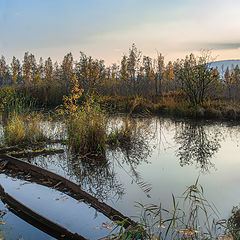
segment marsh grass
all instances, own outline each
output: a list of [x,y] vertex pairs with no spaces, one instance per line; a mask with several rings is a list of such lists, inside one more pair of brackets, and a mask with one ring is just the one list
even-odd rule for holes
[[24,94],[18,91],[15,88],[6,86],[8,87],[5,87],[1,88],[0,93],[0,111],[4,113],[5,116],[7,116],[13,112],[21,114],[26,113],[28,113],[35,108],[36,102],[36,100],[35,99],[30,97],[28,94]]
[[107,136],[107,142],[110,146],[114,146],[130,144],[132,136],[133,136],[134,132],[135,130],[136,132],[136,126],[135,124],[131,124],[128,118],[126,118],[123,123],[120,127],[114,127]]
[[45,82],[45,81],[37,83],[25,84],[18,85],[16,89],[20,93],[25,96],[29,96],[31,99],[35,99],[35,104],[39,107],[43,107],[52,108],[62,104],[62,102],[63,96],[67,94],[67,91],[65,87],[59,81],[53,80],[50,82]]
[[21,114],[14,112],[9,115],[9,116],[4,127],[4,139],[6,144],[11,146],[12,145],[27,145],[32,144],[46,140],[46,138],[44,135],[43,130],[40,123],[41,119],[41,114],[30,113],[26,114]]
[[124,146],[128,145],[129,146],[139,137],[137,133],[138,132],[138,128],[143,128],[144,126],[145,125],[139,126],[137,126],[137,122],[133,121],[132,116],[131,116],[135,109],[141,105],[144,100],[140,97],[136,97],[132,102],[130,106],[129,111],[120,127],[116,127],[112,128],[109,134],[107,134],[107,143],[110,145],[120,145]]
[[126,220],[117,223],[117,225],[122,227],[116,239],[142,239],[146,240],[185,239],[207,240],[208,239],[239,239],[239,215],[239,208],[234,210],[232,215],[226,222],[214,220],[219,217],[218,212],[214,205],[209,203],[204,196],[203,188],[198,182],[198,178],[195,183],[186,189],[186,190],[180,198],[176,199],[174,195],[172,195],[172,208],[169,210],[160,205],[151,204],[145,205],[138,203],[135,207],[140,210],[136,213],[139,215],[133,217],[137,220],[138,225],[124,231],[123,226]]
[[78,80],[75,75],[72,79],[72,88],[70,96],[64,96],[64,102],[63,106],[58,111],[65,116],[65,120],[68,136],[68,143],[71,150],[82,155],[93,154],[104,155],[106,146],[106,120],[104,112],[101,110],[100,106],[96,101],[94,95],[85,95],[85,102],[80,105],[79,100],[82,96],[83,90],[79,88]]
[[106,142],[106,128],[105,117],[100,108],[98,104],[94,103],[93,98],[89,98],[86,103],[77,110],[74,115],[67,119],[66,123],[69,139],[69,143],[70,147],[74,152],[83,154],[94,153],[102,154],[105,152]]

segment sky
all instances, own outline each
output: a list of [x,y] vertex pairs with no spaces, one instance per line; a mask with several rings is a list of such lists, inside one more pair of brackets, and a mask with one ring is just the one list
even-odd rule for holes
[[215,60],[240,59],[240,0],[234,0],[117,0],[0,0],[0,55],[4,55],[9,62],[15,56],[21,59],[26,51],[33,53],[37,58],[41,57],[45,59],[50,56],[55,61],[61,61],[65,54],[72,52],[76,61],[79,57],[81,51],[95,58],[104,59],[106,64],[119,63],[122,56],[127,53],[133,42],[141,50],[143,55],[147,55],[151,57],[156,57],[158,53],[162,53],[167,61],[173,61],[192,52],[198,54],[201,49],[210,50]]

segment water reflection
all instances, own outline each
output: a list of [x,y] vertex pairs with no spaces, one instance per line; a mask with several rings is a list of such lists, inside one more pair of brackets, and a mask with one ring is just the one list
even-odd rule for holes
[[[160,118],[137,119],[132,119],[132,134],[128,142],[107,148],[105,159],[78,158],[73,156],[68,152],[67,146],[61,145],[48,145],[52,148],[65,148],[65,153],[52,156],[40,156],[32,159],[32,163],[56,172],[71,180],[80,184],[82,188],[99,199],[108,203],[113,202],[117,209],[128,214],[135,215],[134,204],[139,199],[153,203],[159,202],[159,198],[166,206],[169,202],[169,192],[178,193],[178,190],[187,185],[199,174],[199,170],[205,173],[214,168],[215,163],[219,171],[213,174],[203,174],[202,178],[209,193],[212,194],[210,199],[225,213],[229,213],[229,206],[233,205],[233,199],[239,199],[237,188],[237,184],[239,181],[238,162],[239,148],[237,144],[240,138],[240,129],[239,125],[230,125],[225,123],[201,122]],[[117,118],[113,118],[111,122],[119,127]],[[221,183],[221,190],[218,190],[217,184]],[[189,165],[193,165],[192,167],[186,168],[180,168]],[[54,126],[47,131],[58,132],[52,130]],[[146,199],[146,195],[151,198],[151,200]],[[116,201],[122,197],[122,201]],[[198,169],[194,169],[195,164]]]
[[137,166],[141,165],[144,163],[150,164],[151,153],[155,147],[155,145],[151,143],[154,136],[153,132],[151,128],[151,119],[140,119],[134,118],[136,119],[130,119],[129,126],[127,126],[131,128],[131,133],[129,137],[126,141],[120,142],[120,144],[116,146],[111,146],[108,152],[108,158],[113,160],[118,166],[124,170],[126,174],[130,177],[133,183],[137,184],[148,197],[150,197],[149,193],[152,188],[150,183],[148,183],[141,177],[141,173],[137,171]]
[[144,123],[135,119],[131,119],[131,135],[127,140],[115,146],[112,146],[107,149],[105,158],[100,159],[82,158],[84,159],[73,158],[69,161],[72,171],[78,179],[80,184],[91,194],[100,199],[105,201],[113,198],[116,200],[120,198],[124,195],[124,187],[119,178],[116,168],[120,167],[125,170],[127,165],[128,169],[127,174],[131,177],[132,181],[136,183],[144,192],[148,193],[151,189],[151,185],[147,183],[141,178],[141,174],[136,170],[138,165],[142,164],[143,162],[148,163],[152,149],[149,142],[150,140],[149,136],[150,130],[145,120]]
[[124,190],[116,175],[115,171],[112,165],[108,162],[106,158],[101,159],[81,158],[72,155],[68,152],[67,147],[61,144],[55,144],[47,146],[53,148],[65,148],[65,152],[61,154],[46,156],[41,156],[35,157],[31,159],[31,163],[59,174],[74,182],[78,183],[81,187],[95,197],[103,201],[112,198],[116,197],[120,198],[124,194]]
[[114,167],[106,158],[102,159],[91,159],[86,157],[82,159],[76,158],[69,159],[69,169],[71,173],[75,175],[80,185],[92,195],[103,201],[108,200],[112,198],[121,198],[124,193],[124,189],[116,174]]
[[195,163],[197,167],[201,169],[204,173],[214,166],[211,160],[221,147],[220,143],[223,139],[223,135],[220,129],[216,127],[210,129],[208,125],[204,125],[199,122],[182,122],[177,125],[174,139],[177,145],[179,146],[176,152],[176,156],[178,157],[181,166],[189,165]]
[[54,144],[47,146],[50,148],[64,148],[65,152],[62,154],[58,154],[54,156],[40,156],[32,158],[30,162],[44,168],[62,175],[75,182],[80,184],[82,188],[97,198],[103,201],[114,200],[118,200],[125,194],[125,190],[121,180],[118,174],[119,167],[125,170],[133,183],[137,184],[147,195],[151,189],[151,185],[145,182],[141,177],[141,173],[137,171],[137,166],[143,163],[149,163],[149,159],[153,148],[152,144],[150,144],[151,138],[149,123],[150,119],[142,121],[138,121],[137,119],[132,119],[131,121],[132,127],[132,133],[128,141],[108,148],[105,157],[100,159],[92,158],[86,156],[82,158],[72,155],[71,155],[66,146],[59,144]]

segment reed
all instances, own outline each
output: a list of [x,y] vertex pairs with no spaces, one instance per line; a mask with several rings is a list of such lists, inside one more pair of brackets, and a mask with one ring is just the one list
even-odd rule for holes
[[29,94],[24,94],[18,91],[16,88],[7,86],[0,89],[0,111],[4,113],[5,116],[9,116],[7,115],[14,112],[17,113],[27,113],[34,109],[36,104],[36,100],[28,95]]
[[204,196],[204,192],[202,187],[199,183],[199,178],[193,185],[189,186],[180,198],[176,199],[174,195],[172,195],[172,207],[170,210],[165,208],[161,205],[150,204],[146,206],[138,202],[136,206],[139,210],[138,215],[133,217],[137,220],[138,225],[124,231],[123,225],[127,220],[123,219],[123,221],[116,223],[116,229],[120,226],[120,230],[116,239],[125,239],[160,240],[173,239],[177,240],[184,239],[209,240],[216,239],[240,239],[239,212],[240,212],[239,208],[234,208],[232,213],[234,214],[227,220],[220,220],[216,221],[215,219],[219,217],[218,211],[212,203],[211,205]]
[[9,116],[4,127],[4,139],[6,144],[11,146],[12,145],[27,145],[32,144],[46,140],[46,138],[43,133],[43,128],[42,130],[40,122],[41,120],[41,114],[27,113],[29,114],[21,114],[14,112],[9,115]]

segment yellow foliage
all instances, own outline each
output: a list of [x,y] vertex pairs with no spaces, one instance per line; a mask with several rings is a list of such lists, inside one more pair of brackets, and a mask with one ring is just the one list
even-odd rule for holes
[[44,140],[45,138],[43,132],[43,131],[40,126],[41,116],[40,114],[33,115],[33,114],[24,115],[22,114],[13,113],[9,118],[7,121],[7,125],[4,128],[4,130],[5,140],[8,145],[12,145],[31,144],[40,141]]
[[74,75],[72,79],[72,83],[73,85],[70,96],[64,96],[63,100],[64,110],[66,114],[71,115],[72,115],[77,111],[78,107],[77,101],[81,96],[84,90],[79,88],[78,78],[77,80],[76,75]]
[[104,119],[104,115],[101,110],[99,105],[95,102],[93,97],[88,96],[87,101],[81,106],[78,105],[78,99],[82,96],[83,90],[79,88],[78,80],[77,80],[76,76],[73,76],[72,81],[72,89],[70,95],[64,97],[63,109],[61,109],[62,113],[68,115],[65,121],[68,133],[69,141],[69,145],[72,150],[78,153],[84,154],[93,153],[101,153],[101,154],[105,152],[105,143],[106,127]]

